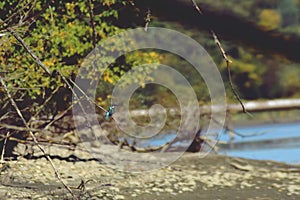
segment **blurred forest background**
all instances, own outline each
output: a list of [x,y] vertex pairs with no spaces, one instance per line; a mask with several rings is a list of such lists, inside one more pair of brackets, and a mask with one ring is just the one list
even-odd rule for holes
[[[158,17],[153,24],[167,27],[184,32],[191,36],[202,44],[214,59],[222,74],[225,82],[227,82],[226,67],[225,62],[220,55],[209,32],[205,31],[207,27],[213,28],[221,40],[226,51],[232,61],[231,68],[233,72],[233,81],[242,97],[247,100],[260,99],[268,99],[288,97],[299,97],[300,87],[299,49],[294,45],[299,43],[300,26],[299,25],[299,11],[300,1],[293,0],[237,1],[233,0],[225,1],[211,1],[199,0],[199,5],[204,11],[207,17],[196,21],[192,21],[182,17],[184,9],[178,8],[176,17],[165,17],[162,15],[171,15],[173,7],[170,6],[169,11],[161,10],[158,15],[165,19],[171,21],[163,21]],[[190,13],[190,19],[198,20]],[[230,96],[230,91],[226,93]]]
[[[5,84],[0,86],[0,132],[3,137],[9,130],[10,134],[26,135],[26,131],[17,127],[24,125],[17,115],[9,100],[5,87],[18,105],[29,127],[39,130],[54,124],[70,112],[72,94],[64,80],[54,72],[58,71],[69,80],[74,80],[83,60],[94,48],[96,44],[113,35],[129,28],[144,27],[148,10],[152,13],[150,26],[164,27],[176,30],[186,34],[199,42],[212,56],[220,71],[227,89],[227,97],[229,102],[236,102],[228,83],[226,64],[209,31],[210,27],[215,31],[228,55],[231,60],[232,80],[239,94],[245,101],[250,100],[300,97],[300,24],[300,0],[249,0],[245,1],[235,0],[200,0],[196,1],[204,12],[203,17],[198,14],[189,0],[153,0],[145,1],[106,0],[50,1],[42,0],[28,1],[6,0],[0,2],[0,74]],[[96,103],[107,109],[110,105],[112,88],[122,75],[131,69],[141,64],[159,62],[173,67],[186,76],[195,90],[201,105],[209,103],[209,95],[204,82],[191,68],[187,62],[166,52],[160,52],[153,50],[137,51],[124,56],[116,61],[101,77],[97,93]],[[140,83],[141,88],[134,94],[130,105],[132,109],[148,108],[156,102],[170,108],[178,106],[175,96],[170,91],[163,87],[151,85],[146,85],[142,82],[147,78],[147,72],[142,76],[130,81]],[[32,58],[10,30],[17,33],[51,72],[49,76]],[[36,123],[37,119],[46,119],[44,123]]]

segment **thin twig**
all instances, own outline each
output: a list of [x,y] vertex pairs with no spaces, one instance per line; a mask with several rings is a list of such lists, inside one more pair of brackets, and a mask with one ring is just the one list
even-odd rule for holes
[[73,85],[74,86],[80,91],[80,93],[84,95],[89,102],[93,104],[97,107],[102,110],[106,113],[107,111],[106,109],[101,106],[100,106],[91,98],[75,83],[72,79],[68,79]]
[[20,126],[16,126],[4,123],[0,123],[0,127],[2,127],[8,129],[19,131],[25,131],[38,132],[42,131],[41,129],[29,128]]
[[199,13],[202,15],[203,15],[203,13],[199,6],[197,4],[194,0],[192,0],[193,5],[198,12]]
[[213,30],[210,30],[211,33],[213,37],[215,44],[217,45],[221,52],[222,56],[228,65],[230,65],[228,64],[233,62],[227,57],[227,56],[226,52],[222,46],[222,45],[217,36]]
[[[5,119],[7,119],[10,112],[9,111],[7,112],[0,117],[0,122]],[[5,106],[4,106],[0,109],[3,109],[4,111]],[[4,101],[6,100],[5,98]],[[0,127],[1,127],[1,126],[0,125]]]
[[[39,59],[34,53],[26,44],[24,41],[12,28],[8,27],[5,29],[8,30],[20,43],[26,50],[29,53],[36,63],[37,64],[49,75],[51,76],[51,72],[50,71]],[[5,23],[3,22],[0,18],[0,22],[1,22]]]
[[[34,87],[30,88],[24,87],[10,87],[11,90],[19,90],[17,91],[24,90],[29,90],[36,89],[40,89],[42,88]],[[4,88],[2,87],[0,86],[0,88]]]
[[[23,39],[12,29],[11,28],[7,28],[7,29],[21,44],[31,56],[34,60],[37,65],[44,69],[44,70],[47,74],[51,76],[52,74],[50,71],[41,61],[34,53],[25,43]],[[80,101],[80,99],[77,94],[74,90],[66,77],[59,71],[57,71],[57,74],[61,77],[64,82],[68,87],[71,91],[74,96],[78,101],[78,103],[84,115],[84,117],[86,120],[87,125],[94,135],[96,137],[95,131],[94,130],[89,121],[87,117],[87,114],[83,106]],[[69,79],[78,90],[87,98],[89,102],[94,102],[92,103],[106,112],[106,110],[102,107],[96,104],[86,93],[82,91],[80,87],[70,79]]]
[[35,119],[40,113],[46,105],[53,97],[55,93],[57,93],[60,87],[61,86],[57,86],[54,91],[52,91],[50,96],[45,100],[43,104],[42,104],[37,108],[36,112],[31,118],[28,123],[29,123]]
[[[231,75],[229,64],[233,62],[228,58],[226,52],[222,46],[222,45],[217,36],[213,30],[214,29],[209,28],[210,31],[215,43],[218,47],[221,53],[223,58],[226,62],[228,78],[229,78],[229,83],[232,91],[235,97],[238,101],[242,107],[243,108],[243,112],[248,114],[251,116],[252,116],[246,109],[242,101],[242,100],[233,85],[233,84],[232,80]],[[196,0],[191,0],[193,5],[197,11],[201,16],[205,16],[204,15],[202,11],[195,1]]]
[[233,85],[232,80],[231,71],[229,65],[229,64],[226,60],[227,73],[229,81],[229,82],[231,89],[233,92],[236,98],[239,102],[241,105],[243,109],[244,114],[246,112],[247,112],[243,103],[241,99],[237,93]]
[[147,32],[149,25],[151,21],[151,11],[148,7],[148,9],[146,14],[145,23],[146,21],[144,29],[146,33]]
[[10,141],[11,139],[14,134],[15,133],[11,133],[9,130],[9,134],[7,136],[4,136],[0,135],[1,138],[0,141],[6,140],[4,139],[7,137]]
[[[69,192],[72,195],[73,199],[78,199],[70,188],[64,181],[61,177],[57,169],[49,155],[46,152],[43,148],[38,142],[35,136],[32,131],[29,131],[30,136],[32,137],[35,144],[40,150],[47,159],[51,165],[54,171],[57,178],[61,183]],[[16,111],[18,115],[21,119],[24,125],[28,130],[30,129],[24,117],[11,95],[8,90],[4,81],[0,75],[0,82],[3,86],[6,93],[12,105]]]
[[[88,116],[88,115],[83,106],[80,100],[80,99],[77,94],[73,89],[71,85],[68,81],[66,77],[59,71],[58,72],[58,73],[62,78],[67,85],[69,89],[70,89],[74,96],[76,100],[78,100],[79,107],[80,107],[82,111],[87,124],[87,127],[92,131],[93,135],[97,138],[97,135],[94,130],[87,116]],[[87,96],[84,92],[82,93]],[[76,85],[78,88],[80,87]]]
[[[6,23],[8,23],[8,21],[20,13],[24,10],[30,5],[28,4],[33,4],[29,10],[31,10],[31,9],[36,2],[36,1],[33,2],[29,1],[28,3],[23,6],[23,7],[19,9],[7,18],[5,20],[1,21],[0,20],[0,25],[4,24],[6,26],[5,22]],[[19,4],[21,2],[20,0]]]
[[[34,53],[26,44],[22,38],[12,29],[11,28],[7,28],[7,29],[21,44],[25,49],[31,56],[34,60],[36,64],[42,68],[47,74],[51,76],[52,75],[50,71],[41,61]],[[65,83],[66,83],[68,87],[76,98],[79,99],[76,93],[73,89],[68,80],[61,72],[58,72],[58,75],[60,75]],[[91,98],[87,96],[85,92],[83,92],[79,86],[75,83],[72,80],[73,85],[91,102],[95,105],[100,108],[106,112],[106,110],[102,107],[96,104]],[[86,112],[85,112],[83,107],[79,101],[79,104],[85,115],[86,117]],[[70,78],[69,80],[71,80]],[[91,128],[92,130],[92,127]]]
[[229,125],[223,124],[214,118],[212,117],[210,118],[216,123],[220,125],[224,125],[223,126],[227,131],[231,132],[235,135],[242,137],[242,138],[253,137],[263,135],[268,133],[266,132],[260,132],[247,135],[245,135],[236,131],[228,126]]
[[60,113],[52,120],[46,125],[44,129],[47,130],[51,125],[65,116],[67,112],[68,112],[72,109],[73,105],[72,103],[69,107]]
[[234,95],[239,102],[242,107],[244,113],[246,113],[251,117],[253,118],[253,115],[247,111],[242,101],[242,100],[236,91],[233,85],[230,67],[229,68],[229,63],[226,61],[227,72],[230,86],[232,91],[234,94]]
[[[21,44],[25,49],[31,56],[34,59],[35,63],[39,65],[47,74],[51,76],[52,74],[51,72],[41,61],[34,53],[26,44],[22,38],[12,29],[11,28],[7,28],[7,29]],[[97,102],[93,101],[90,97],[89,98],[86,94],[75,82],[70,79],[69,79],[73,85],[74,86],[87,98],[89,102],[91,102],[99,108],[100,108],[104,111],[107,112],[107,110],[100,106],[95,103]],[[76,94],[72,87],[69,83],[67,78],[60,73],[59,74],[63,79],[64,82],[68,85],[70,90],[71,90],[73,94]],[[2,21],[0,18],[0,22]]]
[[96,32],[95,27],[94,16],[92,4],[92,0],[88,0],[88,6],[90,19],[90,23],[92,28],[92,35],[93,47],[96,48],[97,39],[96,38]]
[[10,134],[10,131],[7,131],[3,144],[3,146],[1,156],[0,163],[4,163],[4,155],[5,153],[7,140]]

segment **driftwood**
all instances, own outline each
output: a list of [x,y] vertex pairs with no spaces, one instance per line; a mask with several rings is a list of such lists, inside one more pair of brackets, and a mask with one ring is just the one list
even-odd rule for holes
[[[258,101],[252,101],[244,103],[245,107],[246,107],[247,111],[252,112],[270,111],[283,110],[300,109],[300,99],[275,99],[277,100]],[[234,104],[229,104],[227,108],[228,111],[233,112],[242,112],[240,105]]]
[[[276,100],[258,101],[253,101],[245,102],[244,105],[247,111],[252,112],[273,111],[285,110],[300,109],[300,99],[274,99]],[[200,109],[201,111],[201,115],[207,115],[211,114],[211,110],[213,109],[217,111],[222,111],[223,104],[219,106],[215,105],[213,106],[201,106]],[[228,104],[227,107],[227,112],[231,112],[236,113],[243,112],[243,108],[238,104]],[[131,116],[136,117],[147,116],[148,114],[148,110],[134,110],[130,112]],[[173,108],[168,108],[170,109],[166,109],[168,114],[173,116],[180,115],[180,110]],[[158,113],[156,114],[163,114],[164,111],[157,111]]]

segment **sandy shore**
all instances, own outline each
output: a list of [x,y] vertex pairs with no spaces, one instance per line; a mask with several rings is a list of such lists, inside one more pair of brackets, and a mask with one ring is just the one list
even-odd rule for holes
[[[157,200],[164,199],[225,199],[247,199],[251,200],[258,199],[264,200],[269,199],[299,199],[300,195],[300,165],[290,165],[269,161],[259,161],[243,159],[217,155],[209,155],[201,159],[198,154],[187,153],[169,166],[149,172],[145,172],[141,174],[135,174],[117,171],[111,168],[105,163],[93,158],[89,153],[79,150],[73,151],[53,147],[47,148],[62,177],[71,188],[76,196],[80,199],[136,199],[140,200],[157,199]],[[31,159],[27,159],[20,157],[16,160],[0,164],[1,177],[0,194],[0,199],[71,199],[71,196],[58,181],[48,161],[39,153],[35,153]],[[18,151],[22,152],[24,147],[20,146]]]

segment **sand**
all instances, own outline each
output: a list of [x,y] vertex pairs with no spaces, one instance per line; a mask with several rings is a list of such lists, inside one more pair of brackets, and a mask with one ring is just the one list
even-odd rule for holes
[[[133,199],[142,200],[155,199],[159,200],[164,199],[175,199],[179,200],[188,199],[222,199],[220,200],[245,199],[251,200],[258,199],[264,200],[271,199],[300,199],[300,165],[289,165],[277,162],[269,161],[258,161],[211,154],[204,158],[200,158],[199,154],[185,153],[182,157],[171,164],[162,168],[151,171],[140,173],[129,173],[115,170],[111,168],[111,165],[96,159],[90,154],[80,149],[75,151],[63,149],[56,147],[45,147],[51,156],[64,181],[68,184],[78,199]],[[0,195],[0,199],[72,199],[72,197],[57,179],[49,163],[37,149],[34,149],[34,153],[31,158],[19,156],[17,160],[7,161],[0,165],[1,176]],[[24,150],[24,146],[19,145],[17,151],[21,152]]]

